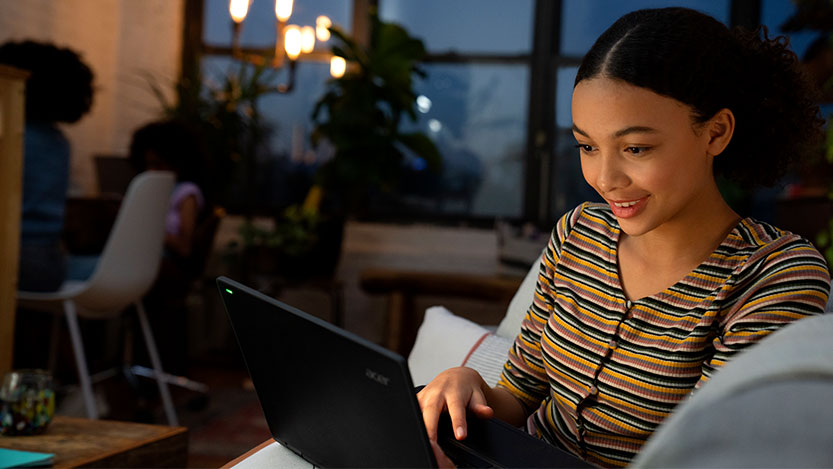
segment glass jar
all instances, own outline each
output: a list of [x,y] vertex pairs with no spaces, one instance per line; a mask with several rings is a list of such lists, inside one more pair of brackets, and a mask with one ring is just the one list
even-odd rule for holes
[[5,375],[0,390],[0,435],[33,435],[43,432],[54,415],[55,401],[51,374],[45,370],[31,369],[10,371]]

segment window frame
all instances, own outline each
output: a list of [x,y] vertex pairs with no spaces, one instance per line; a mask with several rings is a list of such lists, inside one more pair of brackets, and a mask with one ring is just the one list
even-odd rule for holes
[[[530,78],[527,111],[526,153],[523,170],[524,192],[522,211],[517,220],[533,222],[543,229],[549,229],[565,207],[560,207],[558,201],[558,189],[552,177],[558,170],[558,160],[555,152],[560,142],[556,123],[557,85],[556,76],[560,68],[580,65],[582,57],[562,55],[560,51],[562,0],[534,0],[533,35],[531,53],[518,54],[460,53],[453,50],[428,54],[423,62],[430,64],[488,64],[527,65]],[[204,0],[185,0],[182,60],[182,77],[194,76],[203,55],[231,55],[231,47],[206,44],[203,39]],[[761,0],[730,0],[730,26],[756,27],[760,20]],[[426,221],[441,224],[466,224],[478,226],[492,226],[496,217],[434,213],[427,215],[405,215],[408,221]],[[352,31],[359,42],[366,44],[369,32],[368,12],[385,0],[353,0]],[[246,52],[263,54],[266,48],[246,48]],[[382,221],[406,221],[380,217],[373,218]],[[305,60],[321,60],[313,56]]]

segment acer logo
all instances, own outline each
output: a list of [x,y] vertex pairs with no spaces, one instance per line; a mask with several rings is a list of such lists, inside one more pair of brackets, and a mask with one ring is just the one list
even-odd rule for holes
[[378,383],[383,385],[388,386],[391,379],[387,377],[370,369],[366,369],[365,372],[366,377],[367,377]]

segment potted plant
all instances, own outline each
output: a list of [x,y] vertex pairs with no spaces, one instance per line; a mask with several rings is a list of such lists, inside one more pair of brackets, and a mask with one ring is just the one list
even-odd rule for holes
[[215,202],[231,211],[251,215],[256,201],[255,186],[256,162],[259,154],[266,150],[265,145],[268,137],[274,128],[263,119],[257,107],[257,100],[274,88],[267,85],[273,80],[275,73],[266,67],[242,64],[235,70],[229,70],[218,83],[203,79],[201,72],[194,71],[181,78],[175,85],[177,99],[174,103],[167,100],[159,84],[149,76],[152,90],[162,105],[164,118],[180,120],[191,126],[204,142],[207,158],[206,179],[204,188]]
[[425,55],[425,48],[421,40],[411,37],[402,26],[381,21],[374,10],[370,19],[371,28],[368,46],[363,46],[336,27],[329,28],[336,43],[332,48],[332,53],[345,59],[349,65],[345,75],[330,80],[326,92],[316,103],[312,116],[315,126],[311,135],[312,145],[317,146],[326,141],[334,150],[334,156],[322,166],[317,175],[317,183],[323,192],[331,210],[353,215],[360,214],[365,210],[372,194],[379,191],[388,192],[395,188],[401,174],[405,157],[421,158],[429,170],[439,171],[441,163],[439,152],[433,142],[422,132],[405,133],[399,129],[404,115],[416,121],[416,94],[413,88],[413,76],[425,76],[418,63]]
[[[428,169],[438,170],[441,158],[433,142],[425,134],[401,132],[399,128],[404,114],[416,120],[416,94],[413,89],[413,75],[424,75],[417,62],[426,55],[422,42],[410,36],[401,26],[383,22],[373,12],[369,45],[365,47],[336,27],[330,28],[334,39],[333,54],[344,58],[352,65],[343,77],[330,80],[326,91],[316,104],[311,116],[315,125],[311,138],[315,146],[327,141],[335,153],[316,173],[316,183],[310,190],[303,205],[284,208],[274,216],[274,227],[264,228],[252,222],[251,203],[243,206],[247,218],[240,228],[240,241],[228,246],[226,259],[236,259],[244,271],[271,273],[303,277],[333,274],[340,254],[345,218],[364,211],[372,193],[392,190],[396,185],[406,156],[423,159]],[[242,185],[248,195],[245,200],[251,202],[256,156],[269,131],[256,106],[258,97],[270,89],[266,84],[272,80],[268,68],[243,66],[234,74],[227,74],[220,87],[208,87],[196,72],[177,83],[178,103],[164,106],[167,115],[196,123],[205,130],[207,143],[212,152],[212,172],[217,191],[227,196]],[[230,178],[237,171],[238,177]]]

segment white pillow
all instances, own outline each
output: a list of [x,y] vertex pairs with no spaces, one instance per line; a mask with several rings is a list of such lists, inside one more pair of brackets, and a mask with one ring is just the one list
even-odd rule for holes
[[417,385],[427,384],[442,371],[450,368],[464,365],[478,370],[489,385],[496,383],[513,340],[497,337],[485,328],[469,320],[455,315],[441,305],[426,309],[425,317],[418,332],[415,344],[409,356],[408,361],[413,383]]
[[510,302],[507,312],[497,329],[496,334],[502,337],[513,339],[520,333],[521,325],[522,321],[526,315],[533,300],[536,284],[540,267],[540,256],[538,261],[533,264]]
[[493,388],[496,385],[500,377],[504,365],[507,360],[509,351],[514,341],[513,339],[504,338],[494,334],[490,333],[482,337],[469,353],[469,355],[462,365],[477,370],[486,383]]

